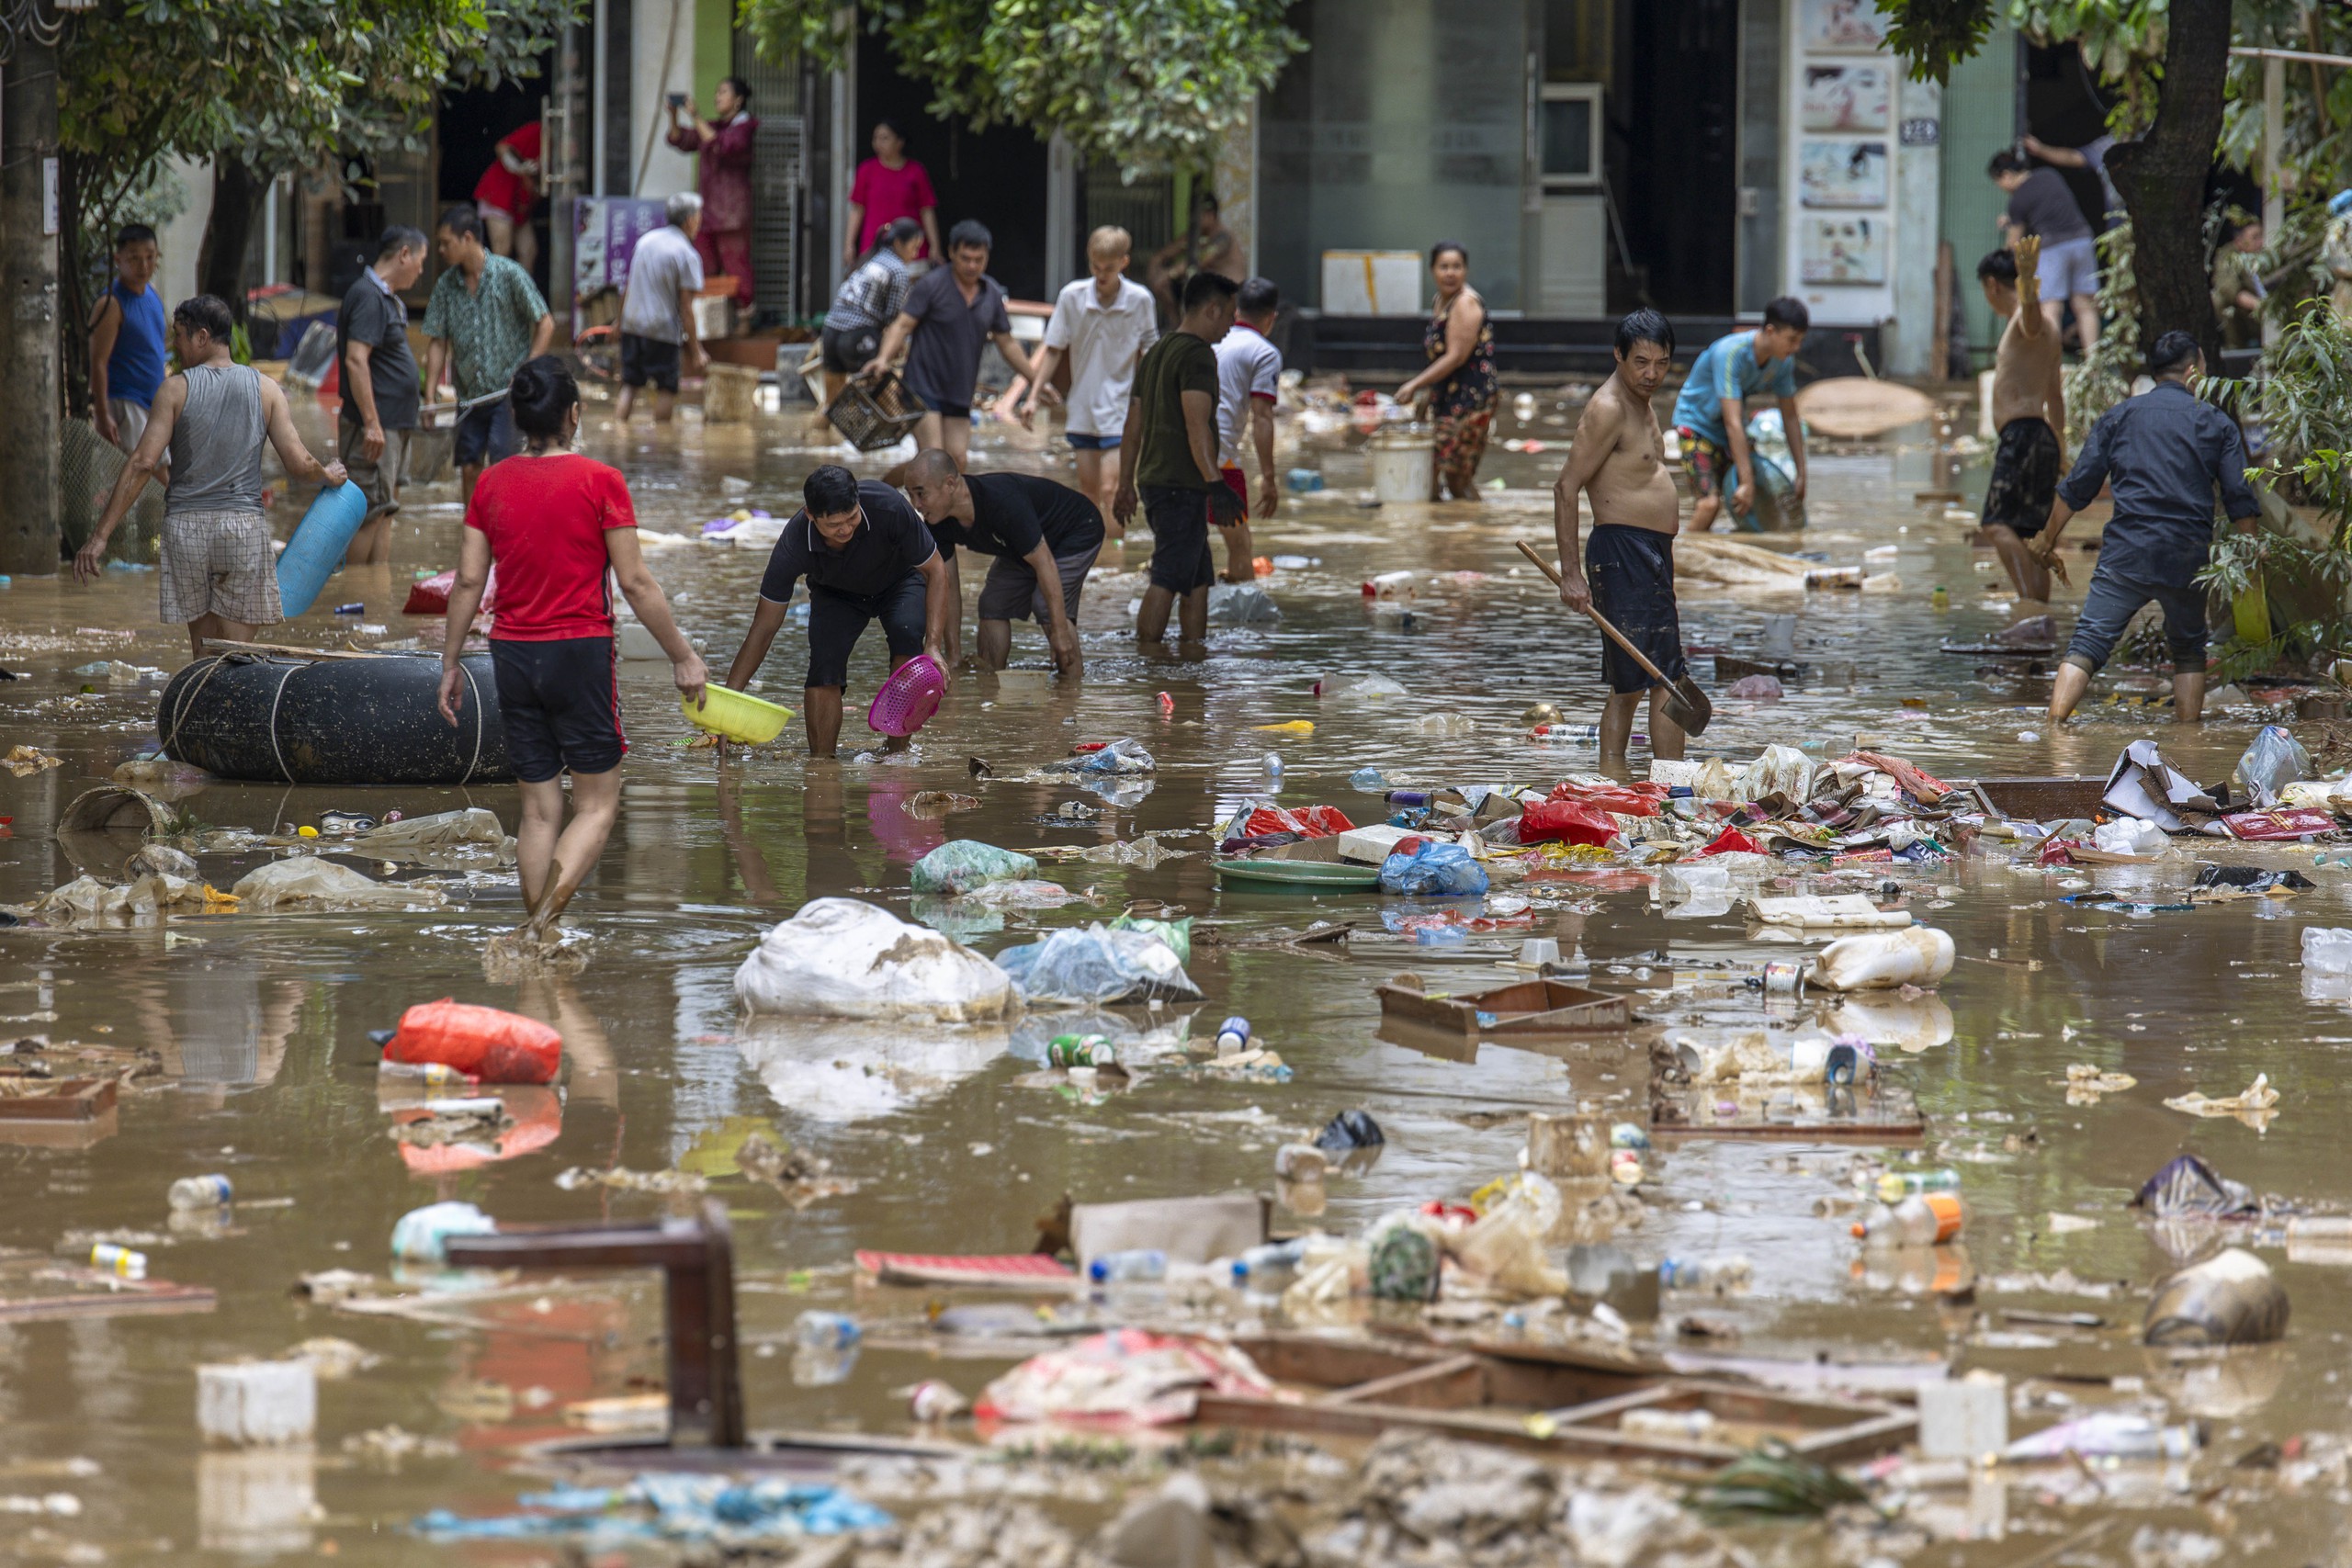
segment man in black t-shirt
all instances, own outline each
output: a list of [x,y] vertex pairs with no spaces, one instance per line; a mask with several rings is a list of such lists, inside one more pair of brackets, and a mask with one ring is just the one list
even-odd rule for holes
[[[860,481],[839,465],[824,465],[804,482],[804,509],[788,522],[771,553],[752,626],[729,669],[726,686],[741,692],[763,664],[782,625],[797,581],[806,576],[810,588],[809,657],[804,685],[804,723],[812,757],[834,756],[850,656],[869,622],[879,618],[886,631],[892,670],[926,652],[944,673],[950,665],[945,644],[958,615],[946,567],[923,522],[896,491],[877,481]],[[885,749],[900,749],[905,741],[894,738]]]
[[417,367],[407,337],[408,313],[401,293],[417,284],[424,265],[426,238],[414,228],[393,226],[381,235],[377,261],[362,272],[344,299],[337,319],[337,351],[342,395],[338,452],[351,479],[368,496],[368,513],[346,550],[346,566],[387,562],[390,516],[399,510],[398,491],[409,443],[418,427],[421,389]]
[[1074,625],[1081,591],[1106,533],[1099,510],[1082,493],[1046,478],[1018,474],[963,475],[947,451],[933,448],[921,452],[906,468],[908,493],[948,562],[953,600],[960,607],[960,573],[955,558],[958,546],[995,558],[979,594],[978,652],[984,667],[1001,670],[1009,662],[1012,620],[1031,617],[1045,626],[1056,668],[1069,675],[1080,674],[1083,666]]

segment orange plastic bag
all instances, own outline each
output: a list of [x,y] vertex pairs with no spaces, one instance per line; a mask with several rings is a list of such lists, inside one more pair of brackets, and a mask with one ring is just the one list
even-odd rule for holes
[[489,1007],[460,1003],[446,998],[408,1008],[385,1052],[385,1061],[412,1065],[442,1064],[488,1083],[545,1084],[553,1081],[560,1066],[562,1043],[559,1032],[536,1020]]

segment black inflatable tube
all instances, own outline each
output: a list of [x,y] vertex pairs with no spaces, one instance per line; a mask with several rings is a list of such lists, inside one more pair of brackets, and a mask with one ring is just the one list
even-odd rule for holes
[[511,782],[491,659],[485,652],[460,660],[470,680],[455,728],[437,711],[438,654],[403,654],[315,660],[238,653],[199,660],[175,674],[161,698],[157,728],[165,754],[224,779],[327,786],[464,784]]

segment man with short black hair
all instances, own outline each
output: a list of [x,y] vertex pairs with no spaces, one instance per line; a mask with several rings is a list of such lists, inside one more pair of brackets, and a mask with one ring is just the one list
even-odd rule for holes
[[673,419],[683,360],[697,371],[708,363],[695,320],[694,300],[704,287],[706,274],[695,239],[704,216],[704,199],[694,192],[677,192],[666,200],[667,225],[640,238],[632,253],[619,325],[623,388],[615,411],[617,423],[628,423],[638,390],[650,382],[655,389],[655,417],[658,424]]
[[1723,471],[1728,458],[1732,482],[1730,503],[1735,521],[1745,525],[1755,505],[1758,479],[1746,430],[1746,399],[1758,389],[1768,389],[1776,399],[1795,468],[1792,494],[1801,503],[1807,489],[1807,462],[1795,400],[1794,358],[1809,328],[1809,310],[1800,299],[1785,296],[1767,302],[1760,328],[1720,337],[1701,354],[1680,388],[1673,415],[1681,449],[1680,459],[1697,502],[1688,528],[1693,532],[1709,532],[1724,502]]
[[423,276],[427,238],[415,228],[395,225],[382,232],[375,263],[364,269],[345,297],[336,320],[342,396],[337,449],[350,478],[366,494],[369,511],[345,552],[347,567],[387,562],[390,519],[400,510],[399,491],[409,445],[419,423],[420,395],[417,368],[407,335],[408,312],[403,295]]
[[340,485],[347,476],[342,462],[318,463],[297,434],[283,388],[232,358],[233,322],[227,305],[216,297],[198,294],[174,310],[171,345],[182,367],[158,391],[151,420],[107,500],[104,513],[73,561],[76,581],[89,581],[102,572],[106,545],[169,447],[171,457],[158,573],[160,619],[187,626],[193,659],[201,659],[209,637],[249,642],[259,628],[283,619],[270,527],[262,506],[262,446],[273,445],[290,479]]
[[1986,302],[2007,323],[1997,346],[1991,398],[1997,443],[1980,524],[1979,542],[1991,545],[2002,559],[2020,599],[2018,618],[2046,613],[2050,575],[2025,547],[2047,522],[2054,490],[2064,468],[2063,445],[2065,423],[2061,344],[2038,306],[2038,237],[2028,235],[2018,239],[2014,252],[1996,249],[1982,259],[1975,269]]
[[[805,576],[809,583],[808,661],[804,686],[804,724],[812,757],[834,756],[851,655],[870,621],[882,621],[893,670],[926,652],[944,672],[950,667],[945,644],[960,608],[951,600],[948,571],[930,531],[905,498],[885,482],[859,479],[838,464],[815,468],[803,484],[804,508],[787,522],[772,552],[751,626],[730,667],[726,686],[741,692],[757,673],[784,622],[796,584]],[[885,750],[901,749],[904,740],[893,739]]]
[[[451,367],[459,401],[493,398],[458,416],[454,458],[460,470],[461,499],[468,500],[483,468],[510,455],[518,447],[511,413],[503,395],[520,365],[545,353],[553,337],[554,321],[532,278],[515,261],[487,250],[482,222],[470,204],[448,208],[436,228],[435,250],[444,268],[431,293],[423,330],[428,340],[425,391],[437,399],[444,366]],[[421,417],[430,429],[438,408],[428,403]]]
[[[1555,536],[1561,559],[1560,600],[1573,610],[1596,609],[1641,649],[1671,682],[1687,672],[1674,589],[1672,546],[1679,524],[1679,498],[1664,462],[1664,446],[1652,400],[1670,369],[1675,340],[1670,323],[1657,311],[1644,308],[1622,318],[1614,338],[1615,368],[1581,412],[1566,461],[1554,488]],[[1602,673],[1610,690],[1600,725],[1599,756],[1603,772],[1623,773],[1634,715],[1647,692],[1652,755],[1658,760],[1681,760],[1685,737],[1665,710],[1672,688],[1655,681],[1610,639],[1601,641]],[[1594,526],[1581,549],[1578,541],[1579,491],[1590,499]]]
[[2246,460],[2237,424],[2222,411],[2199,398],[2191,384],[2203,376],[2204,359],[2192,334],[2174,329],[2158,337],[2147,363],[2155,386],[2109,410],[2087,435],[2074,468],[2058,488],[2047,525],[2029,549],[2044,567],[2051,567],[2061,533],[2071,517],[2111,483],[2113,512],[2102,534],[2098,561],[2064,661],[2056,672],[2048,716],[2053,726],[2068,718],[2134,615],[2152,600],[2161,606],[2172,657],[2176,723],[2199,723],[2204,694],[2207,642],[2206,588],[2196,581],[2211,556],[2216,488],[2227,515],[2242,532],[2253,527],[2260,505],[2245,475]]
[[2096,299],[2098,284],[2097,250],[2091,228],[2064,177],[2050,167],[2037,167],[2018,152],[2005,148],[1990,159],[1987,172],[2009,198],[1999,221],[2005,237],[2011,242],[2029,234],[2041,239],[2037,280],[2043,313],[2054,334],[2061,331],[2066,304],[2073,304],[2082,352],[2086,358],[2096,346],[2099,327]]
[[1274,464],[1274,412],[1279,396],[1282,355],[1267,335],[1279,311],[1279,288],[1271,279],[1253,276],[1239,286],[1234,326],[1216,347],[1220,379],[1218,417],[1220,475],[1239,503],[1240,519],[1226,529],[1228,582],[1251,581],[1255,574],[1250,522],[1253,514],[1242,458],[1245,434],[1254,448],[1260,464],[1255,517],[1271,519],[1278,508],[1282,495]]
[[879,375],[910,344],[904,373],[905,385],[930,406],[915,431],[919,448],[943,447],[962,466],[969,448],[972,404],[983,347],[993,341],[1016,375],[1035,380],[1030,357],[1012,333],[1002,287],[986,272],[993,239],[986,226],[967,219],[952,227],[948,238],[949,266],[933,268],[916,282],[873,358],[860,370],[861,376]]
[[[1027,617],[1045,626],[1055,667],[1066,674],[1080,675],[1083,667],[1074,624],[1084,583],[1106,536],[1101,513],[1085,494],[1045,477],[1019,474],[964,475],[944,450],[927,449],[907,467],[908,496],[930,527],[949,569],[951,604],[962,604],[957,546],[995,558],[979,593],[978,652],[983,667],[1001,671],[1010,660],[1011,622]],[[956,653],[956,636],[950,633],[949,653]]]
[[1205,638],[1209,589],[1216,575],[1208,529],[1238,521],[1238,507],[1218,468],[1216,422],[1219,385],[1216,347],[1233,325],[1238,285],[1221,274],[1202,269],[1185,281],[1182,314],[1174,331],[1158,339],[1138,367],[1120,446],[1120,472],[1114,510],[1122,525],[1131,524],[1139,503],[1155,535],[1155,547],[1136,626],[1138,643],[1155,649],[1163,639],[1170,612],[1181,600],[1180,639],[1194,645]]

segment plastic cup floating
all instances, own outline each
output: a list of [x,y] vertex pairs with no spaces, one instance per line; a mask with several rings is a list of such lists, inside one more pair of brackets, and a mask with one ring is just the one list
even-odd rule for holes
[[700,728],[741,743],[758,746],[775,740],[793,715],[789,708],[710,682],[704,687],[705,704],[699,708],[682,692],[679,705],[689,721]]
[[919,654],[899,667],[878,690],[869,708],[867,722],[872,729],[886,736],[903,738],[914,734],[936,711],[947,687],[944,672],[929,654]]

